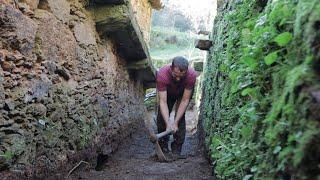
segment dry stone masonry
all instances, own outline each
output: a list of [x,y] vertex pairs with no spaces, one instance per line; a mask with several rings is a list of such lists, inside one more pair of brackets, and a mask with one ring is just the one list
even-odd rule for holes
[[[55,174],[60,173],[61,177],[81,160],[89,162],[91,166],[95,166],[98,155],[108,155],[116,150],[119,142],[131,134],[137,121],[142,121],[144,117],[143,94],[146,87],[153,86],[154,72],[150,59],[146,42],[149,38],[149,33],[151,6],[147,0],[115,2],[99,0],[90,2],[74,0],[0,0],[0,138],[0,176],[6,178],[20,177],[29,178],[43,178],[45,174]],[[120,28],[111,30],[111,27],[99,24],[97,17],[108,19],[108,11],[102,11],[102,15],[97,14],[101,7],[114,10],[121,17],[126,16],[124,24],[125,30]],[[139,15],[148,19],[144,25],[138,23]],[[140,53],[131,53],[132,46],[134,51]],[[142,14],[145,7],[147,14]],[[130,14],[133,8],[136,13]]]

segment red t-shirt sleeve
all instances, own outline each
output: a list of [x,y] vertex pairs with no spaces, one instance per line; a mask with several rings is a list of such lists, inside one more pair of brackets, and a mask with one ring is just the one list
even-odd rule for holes
[[165,79],[165,78],[160,75],[158,75],[156,81],[157,90],[160,91],[166,91],[167,89],[167,83]]
[[193,71],[193,73],[191,73],[187,80],[186,87],[185,88],[189,90],[193,89],[195,85],[196,79],[196,75]]

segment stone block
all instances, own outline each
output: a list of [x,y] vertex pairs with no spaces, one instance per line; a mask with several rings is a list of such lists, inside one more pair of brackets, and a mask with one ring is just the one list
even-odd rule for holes
[[70,17],[70,5],[68,1],[66,0],[41,0],[39,4],[39,9],[42,9],[53,13],[57,18],[58,19],[65,23],[66,21],[67,23]]
[[[146,81],[155,81],[155,69],[152,64],[150,58],[149,51],[142,33],[141,27],[134,14],[140,9],[147,5],[149,6],[151,5],[145,2],[145,4],[132,1],[131,4],[113,5],[94,5],[89,8],[90,13],[92,14],[93,18],[96,23],[96,27],[99,34],[102,38],[111,38],[115,44],[116,49],[119,54],[128,64],[127,68],[131,71],[136,74],[143,74],[139,80],[146,84]],[[147,24],[143,25],[143,26],[147,27]],[[139,63],[144,62],[141,64]]]
[[90,13],[92,14],[93,18],[96,23],[96,27],[98,32],[100,35],[104,35],[106,33],[117,31],[123,29],[130,24],[130,20],[128,12],[129,12],[127,5],[110,5],[112,6],[106,5],[101,5],[99,6],[94,6],[90,8],[89,9]]
[[82,22],[80,23],[75,24],[74,29],[74,34],[76,39],[80,44],[88,46],[89,45],[96,45],[96,41],[94,31],[93,33],[92,28],[88,22],[84,22],[83,24]]
[[42,55],[43,60],[47,62],[53,62],[57,64],[64,62],[67,62],[68,64],[72,64],[76,63],[77,56],[76,55],[76,49],[77,43],[73,35],[68,26],[64,24],[60,21],[53,15],[45,10],[38,9],[35,11],[35,15],[38,21],[39,25],[37,36],[37,44],[38,48]]
[[213,45],[211,40],[197,40],[196,45],[195,47],[201,50],[208,50],[206,51],[210,50],[211,46]]
[[22,54],[30,58],[33,58],[32,53],[34,46],[35,41],[34,41],[37,29],[37,25],[33,20],[28,17],[23,15],[22,12],[16,9],[10,5],[2,4],[0,10],[1,23],[0,34],[0,39],[5,49],[17,49]]
[[39,1],[40,0],[24,0],[27,5],[29,6],[30,10],[34,10],[38,7]]

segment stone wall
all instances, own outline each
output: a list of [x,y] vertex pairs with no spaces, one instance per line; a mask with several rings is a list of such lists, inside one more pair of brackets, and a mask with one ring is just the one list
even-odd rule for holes
[[151,24],[151,16],[152,8],[150,2],[149,4],[149,0],[132,0],[130,1],[131,3],[133,8],[133,12],[135,15],[138,23],[141,28],[142,34],[146,42],[149,42],[150,38]]
[[17,176],[33,178],[43,178],[42,175],[59,172],[62,176],[80,161],[88,161],[94,168],[98,155],[107,155],[116,150],[118,143],[130,134],[134,129],[136,122],[142,120],[144,116],[143,95],[143,85],[133,76],[134,72],[128,71],[126,65],[127,61],[119,57],[112,41],[106,38],[101,39],[95,29],[95,24],[81,4],[76,0],[47,0],[33,1],[29,0],[21,1],[0,0],[0,94],[0,174],[6,178]]

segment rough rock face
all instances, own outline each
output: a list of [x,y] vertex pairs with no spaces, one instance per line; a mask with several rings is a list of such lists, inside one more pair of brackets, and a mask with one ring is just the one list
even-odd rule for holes
[[78,1],[56,0],[45,0],[35,1],[27,0],[16,3],[10,0],[4,1],[0,0],[0,104],[0,175],[5,178],[21,177],[36,178],[43,178],[45,174],[56,173],[63,175],[81,160],[89,162],[94,167],[99,155],[107,155],[116,150],[118,143],[133,131],[136,122],[143,119],[145,107],[143,105],[143,86],[130,75],[126,67],[126,61],[117,55],[113,42],[107,39],[100,39],[96,32],[94,24]]
[[131,1],[130,1],[132,5],[134,14],[136,14],[137,19],[139,26],[140,26],[143,33],[143,36],[146,41],[149,42],[150,38],[150,36],[151,18],[147,18],[150,17],[151,17],[152,8],[149,2],[149,0],[133,0]]

